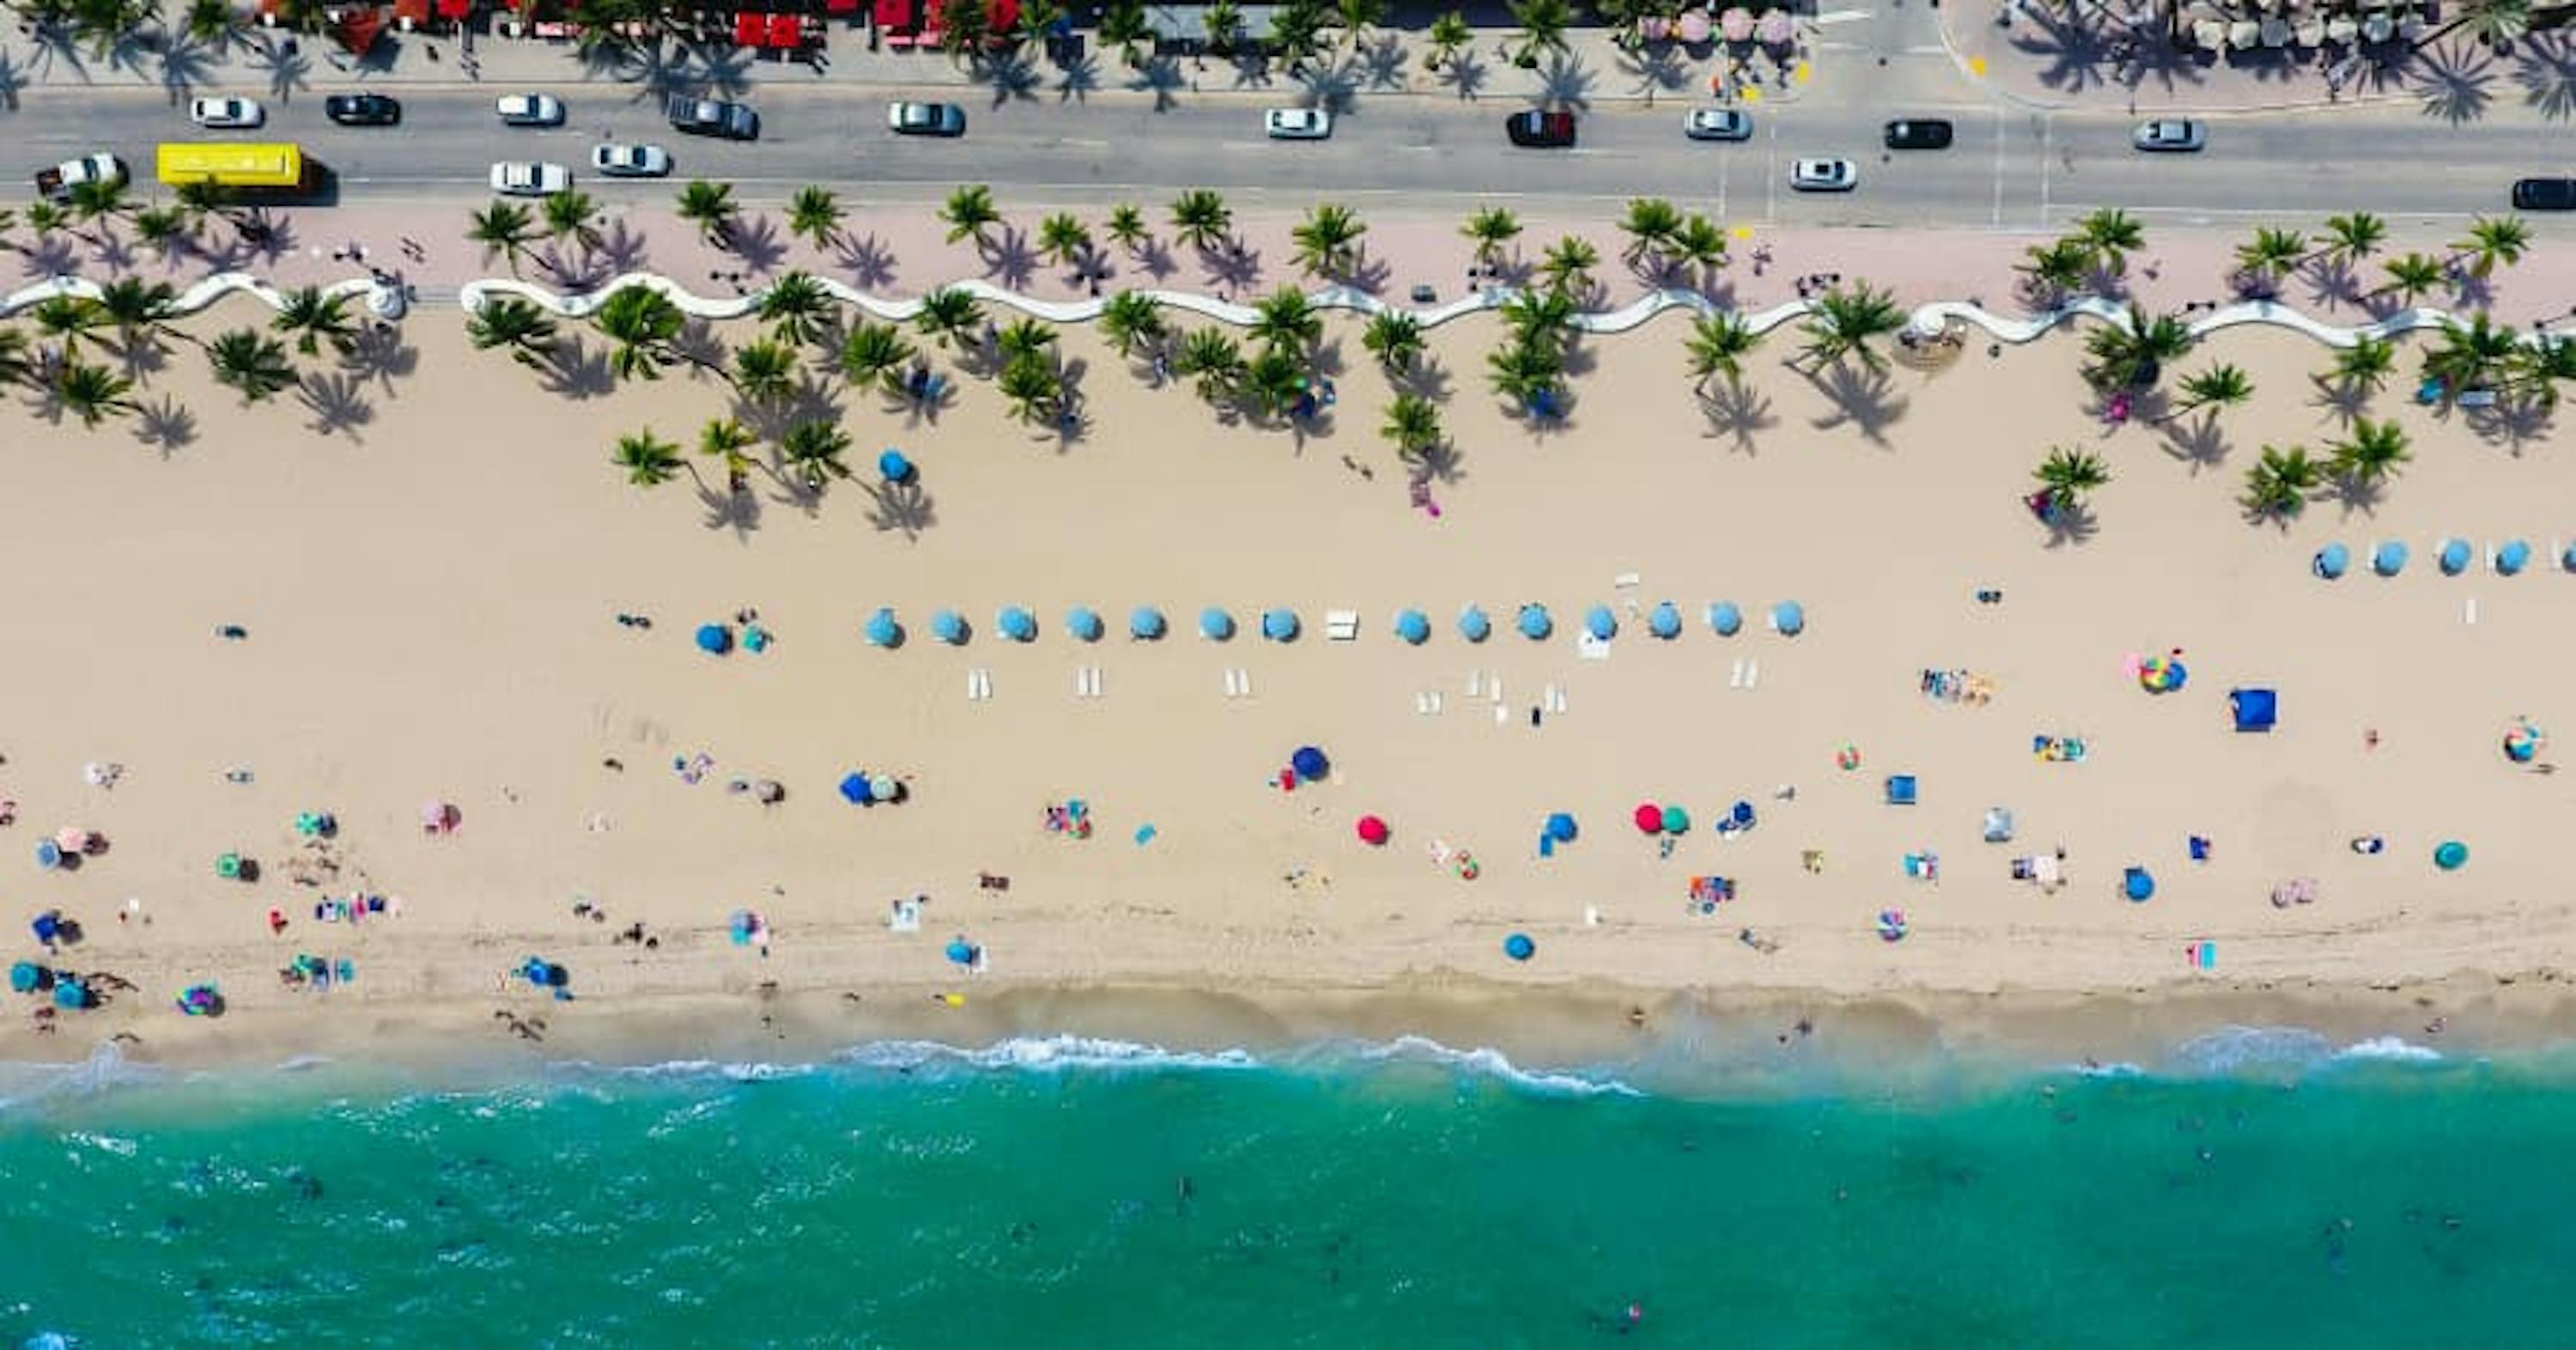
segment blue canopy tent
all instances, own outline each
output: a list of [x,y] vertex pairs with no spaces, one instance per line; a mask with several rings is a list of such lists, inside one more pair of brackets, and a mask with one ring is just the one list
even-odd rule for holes
[[[1481,643],[1490,636],[1492,626],[1489,617],[1479,606],[1471,603],[1463,608],[1457,621],[1461,637],[1472,643]],[[2571,558],[2576,560],[2576,550],[2571,550]],[[2576,562],[2571,562],[2570,569],[2576,571]]]
[[1707,612],[1707,621],[1711,629],[1720,636],[1734,636],[1741,630],[1743,619],[1739,607],[1731,601],[1721,601],[1711,605]]
[[1104,635],[1105,626],[1101,617],[1097,612],[1087,607],[1076,606],[1068,610],[1065,619],[1066,630],[1077,640],[1086,643],[1098,642]]
[[838,783],[838,793],[848,802],[854,805],[870,805],[873,800],[868,777],[863,771],[851,771]]
[[1132,639],[1144,641],[1158,640],[1164,636],[1167,629],[1165,617],[1158,609],[1148,606],[1140,606],[1131,611],[1129,627]]
[[1802,604],[1796,601],[1781,601],[1772,607],[1770,623],[1773,630],[1785,636],[1795,636],[1803,631],[1805,619]]
[[1658,639],[1669,640],[1677,638],[1683,626],[1681,617],[1676,606],[1671,601],[1662,601],[1649,614],[1648,627],[1651,634]]
[[76,978],[61,978],[53,985],[52,1000],[56,1007],[68,1010],[82,1010],[91,1006],[92,998],[89,988]]
[[2277,717],[2277,691],[2261,688],[2239,688],[2230,691],[2229,699],[2235,729],[2240,732],[2267,732],[2275,728]]
[[2371,564],[2374,572],[2383,577],[2392,577],[2402,572],[2410,556],[2409,550],[2403,542],[2393,540],[2380,543],[2374,551]]
[[1544,828],[1547,837],[1557,843],[1572,842],[1578,835],[1578,826],[1575,817],[1571,813],[1557,812],[1548,816]]
[[2467,540],[2453,536],[2444,542],[2437,557],[2437,564],[2443,575],[2456,576],[2467,570],[2474,558],[2474,550]]
[[2330,580],[2339,579],[2345,575],[2350,565],[2350,550],[2342,542],[2332,542],[2317,551],[2312,560],[2312,572],[2321,579]]
[[734,644],[734,636],[729,626],[710,622],[697,628],[694,638],[696,647],[703,652],[720,656],[729,653]]
[[1321,779],[1329,770],[1329,759],[1319,747],[1305,746],[1297,749],[1291,756],[1291,768],[1298,778],[1309,782]]
[[47,968],[32,962],[18,961],[12,965],[10,975],[10,989],[17,993],[30,993],[42,989],[50,982],[51,976]]
[[1229,613],[1218,607],[1211,606],[1202,610],[1198,623],[1198,630],[1203,639],[1220,642],[1230,640],[1236,631],[1235,622]]
[[1508,958],[1517,962],[1526,962],[1535,955],[1535,943],[1527,934],[1515,932],[1507,936],[1503,944],[1503,949]]
[[2499,575],[2510,576],[2517,575],[2528,566],[2532,551],[2528,541],[2518,538],[2510,540],[2497,549],[2493,562],[2494,569]]
[[2132,902],[2142,902],[2152,897],[2156,889],[2156,884],[2147,869],[2141,866],[2129,866],[2123,870],[2123,895]]
[[1427,617],[1420,610],[1406,608],[1397,615],[1393,624],[1393,630],[1399,639],[1411,645],[1420,645],[1427,641],[1431,630]]
[[900,484],[908,482],[915,476],[916,467],[900,450],[890,447],[881,452],[878,462],[878,467],[881,477],[889,484]]
[[1886,802],[1892,805],[1916,805],[1918,798],[1917,778],[1913,775],[1892,775],[1885,779]]
[[1301,631],[1300,619],[1292,610],[1284,608],[1271,608],[1263,614],[1261,624],[1263,637],[1269,641],[1285,643],[1295,640]]
[[1002,608],[997,614],[996,627],[1000,635],[1007,640],[1022,643],[1032,642],[1038,633],[1034,616],[1027,610],[1016,605]]
[[864,628],[864,639],[871,645],[890,649],[902,646],[904,632],[891,609],[881,607],[872,614]]
[[951,645],[960,645],[968,640],[968,625],[961,615],[952,610],[942,609],[934,615],[931,626],[933,635],[938,641]]
[[1608,606],[1597,604],[1589,608],[1585,617],[1586,632],[1596,640],[1606,641],[1616,636],[1618,629],[1616,617]]
[[1544,640],[1552,634],[1553,628],[1552,619],[1544,605],[1533,603],[1525,605],[1520,609],[1517,620],[1517,626],[1522,635],[1532,640]]

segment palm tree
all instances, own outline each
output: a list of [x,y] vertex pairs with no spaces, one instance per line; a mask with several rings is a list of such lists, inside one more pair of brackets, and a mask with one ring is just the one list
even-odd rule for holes
[[166,260],[188,232],[186,216],[175,208],[155,206],[136,211],[133,222],[137,240]]
[[246,14],[227,0],[190,0],[184,17],[182,31],[188,41],[221,53],[246,40],[249,24]]
[[557,346],[557,323],[532,301],[516,297],[491,298],[467,317],[467,333],[471,344],[480,351],[503,346],[520,363],[534,368],[541,359],[551,358]]
[[765,339],[745,343],[736,349],[730,379],[737,392],[745,399],[755,404],[772,405],[785,400],[794,390],[797,364],[795,349],[783,342]]
[[168,282],[148,282],[133,276],[118,276],[101,286],[97,303],[106,322],[118,330],[120,344],[129,355],[148,342],[157,347],[162,334],[174,331],[167,326],[174,313],[176,289]]
[[756,437],[738,421],[730,418],[718,418],[709,420],[702,428],[696,448],[699,454],[720,460],[726,471],[729,491],[739,493],[747,489],[749,473],[753,465],[748,452],[757,441]]
[[0,384],[17,385],[29,385],[39,383],[36,377],[36,369],[25,334],[14,328],[0,327]]
[[1574,324],[1577,308],[1572,298],[1563,292],[1550,288],[1523,288],[1501,307],[1500,316],[1521,345],[1542,345],[1561,353],[1571,344],[1575,335]]
[[1131,69],[1140,65],[1139,47],[1153,35],[1142,0],[1110,0],[1101,13],[1098,26],[1099,41],[1104,45],[1116,46],[1120,50],[1122,63]]
[[1205,401],[1214,403],[1233,394],[1246,368],[1239,344],[1231,335],[1214,328],[1195,328],[1186,333],[1171,363],[1176,373],[1196,378],[1197,393]]
[[2307,238],[2298,231],[2258,226],[2252,240],[2235,248],[2234,259],[2240,278],[2255,283],[2253,288],[2265,293],[2271,292],[2282,275],[2299,265],[2306,253]]
[[1355,49],[1369,30],[1382,20],[1384,9],[1383,0],[1338,0],[1337,17],[1346,44]]
[[2357,262],[2375,253],[2387,237],[2387,226],[2380,217],[2365,211],[2331,215],[2326,222],[2326,238],[2320,255],[2348,264]]
[[901,370],[913,361],[917,350],[892,323],[865,322],[846,335],[839,353],[839,364],[844,377],[855,385],[863,385],[872,381],[881,383],[888,393],[900,392]]
[[1053,417],[1063,390],[1063,379],[1052,363],[1035,351],[1019,353],[1007,361],[997,382],[997,387],[1008,403],[1012,416],[1025,423],[1034,424]]
[[938,219],[949,226],[946,240],[950,245],[972,236],[980,250],[990,246],[990,229],[1002,220],[989,186],[982,184],[965,184],[952,190],[938,213]]
[[1541,51],[1552,51],[1562,55],[1570,52],[1565,35],[1573,20],[1573,14],[1566,0],[1507,0],[1507,10],[1521,30],[1519,44],[1513,58],[1515,64],[1524,68],[1534,68],[1538,63]]
[[1306,391],[1308,373],[1306,365],[1296,354],[1271,346],[1258,352],[1245,363],[1238,381],[1239,390],[1260,417],[1275,419],[1290,408]]
[[496,253],[505,258],[513,275],[518,275],[519,265],[537,234],[530,209],[520,203],[496,201],[473,213],[467,234],[468,241],[482,246],[487,264]]
[[785,468],[808,491],[819,492],[831,478],[849,478],[851,471],[841,457],[850,449],[851,439],[836,422],[822,420],[795,423],[780,439],[779,448]]
[[1698,269],[1705,283],[1726,263],[1728,247],[1725,231],[1704,215],[1694,214],[1683,221],[1667,242],[1668,261]]
[[2444,328],[2440,345],[2425,354],[2423,368],[2427,377],[2441,380],[2452,397],[2463,391],[2492,388],[2520,346],[2513,327],[2495,325],[2484,311],[2474,313],[2468,325],[2453,323]]
[[1362,334],[1362,346],[1376,357],[1391,378],[1411,370],[1423,351],[1424,341],[1419,321],[1412,315],[1401,311],[1386,310],[1373,315]]
[[1558,387],[1564,373],[1563,355],[1555,346],[1512,340],[1487,355],[1488,382],[1497,394],[1511,401],[1517,410],[1525,414],[1531,410],[1541,395]]
[[1409,463],[1418,462],[1443,440],[1443,432],[1437,407],[1428,399],[1413,393],[1403,393],[1396,396],[1389,404],[1380,431],[1381,436],[1394,446],[1399,458]]
[[1072,265],[1078,260],[1087,258],[1094,248],[1094,241],[1088,228],[1070,212],[1057,212],[1045,216],[1039,224],[1037,243],[1042,254],[1063,265]]
[[641,488],[657,487],[677,476],[683,465],[677,446],[656,436],[649,429],[618,437],[612,456],[612,462],[624,470],[628,484]]
[[1458,52],[1473,41],[1475,34],[1460,11],[1450,10],[1435,17],[1427,30],[1428,48],[1424,60],[1425,69],[1436,69],[1452,61]]
[[771,331],[781,341],[797,347],[830,341],[839,305],[820,280],[798,269],[783,274],[759,295],[757,317],[772,326]]
[[1862,281],[1849,290],[1838,284],[1813,300],[1801,327],[1810,340],[1801,347],[1800,356],[1811,363],[1810,372],[1842,360],[1847,355],[1855,355],[1873,372],[1885,369],[1885,359],[1870,343],[1904,328],[1907,316],[1894,302],[1890,293]]
[[131,397],[133,381],[108,368],[67,359],[56,369],[52,383],[52,395],[62,409],[78,417],[86,428],[95,430],[106,418],[134,412],[138,406]]
[[2014,269],[2024,276],[2029,286],[2053,304],[2084,285],[2095,254],[2084,240],[2070,237],[2057,240],[2045,245],[2030,245],[2024,251],[2025,261]]
[[2474,220],[2466,237],[2452,244],[2455,259],[2467,259],[2471,273],[2481,278],[2488,277],[2499,263],[2510,266],[2518,263],[2531,244],[2530,228],[2517,217],[2481,217]]
[[818,249],[829,248],[838,238],[846,213],[833,191],[818,185],[798,188],[791,198],[788,214],[787,228],[791,236],[807,239]]
[[1504,246],[1519,236],[1523,228],[1513,211],[1500,207],[1481,208],[1470,216],[1461,227],[1461,233],[1475,243],[1474,259],[1479,268],[1491,268],[1498,263]]
[[1119,292],[1105,301],[1098,322],[1103,337],[1112,344],[1122,358],[1131,357],[1140,346],[1150,351],[1158,350],[1167,332],[1159,301],[1149,295],[1129,290]]
[[358,325],[347,315],[348,296],[344,294],[327,295],[317,286],[309,285],[284,292],[271,326],[276,332],[296,334],[296,349],[305,356],[317,355],[321,343],[327,341],[342,357],[352,352]]
[[1104,225],[1106,236],[1134,257],[1148,250],[1153,242],[1153,235],[1140,208],[1130,203],[1119,203],[1112,207]]
[[2115,275],[2124,273],[2127,256],[2144,248],[2143,226],[2125,211],[2117,208],[2099,208],[2078,220],[2074,237],[2103,268]]
[[2576,341],[2562,336],[2541,336],[2518,349],[2509,363],[2508,378],[2513,387],[2527,391],[2546,408],[2554,411],[2560,400],[2559,382],[2576,381]]
[[99,331],[110,324],[103,308],[91,298],[69,295],[54,295],[38,303],[28,314],[40,334],[54,342],[57,358],[65,363],[75,359],[80,344],[85,340],[105,351],[109,346]]
[[2304,446],[2293,445],[2285,451],[2268,444],[2262,447],[2259,460],[2247,470],[2245,490],[2238,500],[2248,514],[2256,520],[2285,520],[2300,513],[2311,495],[2325,480],[2328,465],[2312,458]]
[[2347,388],[2374,395],[2383,387],[2393,368],[2395,348],[2391,340],[2366,336],[2358,337],[2353,346],[2337,351],[2332,370],[2332,379]]
[[259,403],[296,384],[298,375],[287,357],[282,343],[245,327],[218,334],[205,348],[215,382],[238,390],[246,403]]
[[1359,241],[1368,228],[1351,209],[1335,203],[1322,203],[1311,208],[1305,220],[1291,230],[1294,243],[1293,259],[1306,275],[1336,279],[1344,277],[1357,265],[1361,250]]
[[2461,7],[2457,18],[2425,39],[2421,46],[2426,46],[2450,32],[2463,29],[2492,47],[2501,48],[2523,37],[2532,27],[2534,0],[2469,0]]
[[676,208],[678,217],[695,225],[703,242],[720,250],[728,250],[731,246],[732,231],[739,208],[732,198],[732,185],[692,179],[678,194]]
[[601,241],[598,225],[600,213],[595,201],[588,193],[573,189],[547,194],[541,203],[545,234],[551,241],[571,240],[586,252],[597,249]]
[[1051,350],[1058,338],[1055,330],[1033,318],[1023,316],[1000,328],[996,338],[996,350],[1005,363],[1029,357],[1042,357]]
[[1761,338],[1738,313],[1730,312],[1703,316],[1695,320],[1686,344],[1690,367],[1696,381],[1695,389],[1704,396],[1711,376],[1722,374],[1730,386],[1738,386],[1742,378],[1742,362],[1758,345]]
[[2440,261],[2419,252],[2411,252],[2389,260],[2382,265],[2388,280],[2375,293],[2395,293],[2410,307],[2424,295],[2440,287],[2446,279],[2446,270]]
[[1248,336],[1273,351],[1310,348],[1321,339],[1323,325],[1321,317],[1305,294],[1291,287],[1284,286],[1255,304],[1255,321],[1248,328]]
[[1207,251],[1228,238],[1232,223],[1231,209],[1217,192],[1202,187],[1183,191],[1170,206],[1170,217],[1178,241],[1188,243],[1202,251]]
[[1240,9],[1230,0],[1213,0],[1203,12],[1202,25],[1207,31],[1209,49],[1221,56],[1232,56],[1238,49],[1244,36],[1244,22]]
[[1660,255],[1681,225],[1682,215],[1670,201],[1658,198],[1634,198],[1629,201],[1626,214],[1617,227],[1631,239],[1622,256],[1632,268],[1641,268],[1647,258],[1656,257],[1660,263]]
[[943,349],[964,345],[966,334],[981,327],[984,321],[984,314],[978,301],[969,293],[954,287],[944,287],[921,296],[915,322],[919,331],[930,337]]
[[[66,201],[73,215],[81,224],[95,226],[101,221],[121,217],[128,208],[126,184],[120,180],[95,180],[73,185]],[[90,236],[91,242],[104,245],[107,241],[103,230]]]
[[594,315],[593,323],[611,344],[609,358],[612,371],[622,380],[658,380],[664,368],[679,358],[676,342],[686,320],[674,302],[657,290],[641,285],[628,285],[610,294]]
[[2206,408],[2214,411],[2241,405],[2251,398],[2254,388],[2247,374],[2237,365],[2220,362],[2185,377],[2178,386],[2183,396],[2159,421],[2170,422],[2197,410]]
[[2330,444],[2327,470],[2350,491],[2363,494],[2389,480],[2411,457],[2407,436],[2393,420],[2379,421],[2361,417],[2355,421],[2345,439]]
[[2034,476],[2041,485],[2052,505],[2059,510],[2073,510],[2080,506],[2084,494],[2108,484],[2113,478],[2103,459],[2089,452],[2063,447],[2052,447],[2034,471]]
[[2159,380],[2163,367],[2187,352],[2194,341],[2186,324],[2172,315],[2160,315],[2151,319],[2134,303],[2127,310],[2124,323],[2095,329],[2085,340],[2090,361],[2085,366],[2085,377],[2099,390],[2149,389]]
[[1599,252],[1591,242],[1580,236],[1568,234],[1546,250],[1538,269],[1552,288],[1571,294],[1580,294],[1590,291],[1592,284],[1591,269],[1599,264]]
[[69,222],[69,217],[62,207],[51,201],[39,201],[29,205],[26,212],[26,224],[39,241],[49,238],[54,232],[65,228]]

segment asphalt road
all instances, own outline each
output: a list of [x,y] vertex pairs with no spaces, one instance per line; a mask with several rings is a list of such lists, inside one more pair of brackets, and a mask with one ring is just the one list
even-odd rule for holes
[[[631,90],[575,84],[557,87],[572,111],[568,126],[547,132],[502,128],[491,110],[495,89],[406,90],[400,130],[345,130],[327,122],[314,91],[271,109],[262,138],[295,140],[335,171],[348,196],[452,199],[481,193],[493,159],[538,157],[564,163],[602,198],[667,195],[672,185],[592,181],[587,150],[603,136],[665,144],[678,161],[677,176],[729,180],[746,201],[777,201],[799,185],[824,182],[859,200],[935,200],[960,181],[995,183],[1008,202],[1086,204],[1207,185],[1242,203],[1299,208],[1325,198],[1383,211],[1405,203],[1450,213],[1482,200],[1579,209],[1656,194],[1735,222],[2052,228],[2091,207],[2117,204],[2161,219],[2236,227],[2254,218],[2308,218],[2362,208],[2397,219],[2446,220],[2505,210],[2508,182],[2529,173],[2576,173],[2576,143],[2563,126],[2449,126],[2408,109],[2214,120],[2205,153],[2144,156],[2129,149],[2127,118],[1999,112],[1985,105],[1910,103],[1902,113],[1952,117],[1960,129],[1952,150],[1889,155],[1878,147],[1879,125],[1891,111],[1821,101],[1756,108],[1756,139],[1735,145],[1689,142],[1679,132],[1683,102],[1605,106],[1584,115],[1578,148],[1522,151],[1505,144],[1500,125],[1512,102],[1362,96],[1325,143],[1273,143],[1261,138],[1259,98],[1201,95],[1161,113],[1141,94],[969,104],[969,134],[955,141],[898,138],[885,129],[882,93],[831,87],[760,87],[763,140],[739,145],[675,136]],[[100,147],[115,149],[147,179],[154,142],[236,134],[200,132],[154,91],[31,92],[1,121],[26,169]],[[1800,156],[1847,156],[1860,166],[1857,192],[1797,195],[1785,186],[1789,161]]]

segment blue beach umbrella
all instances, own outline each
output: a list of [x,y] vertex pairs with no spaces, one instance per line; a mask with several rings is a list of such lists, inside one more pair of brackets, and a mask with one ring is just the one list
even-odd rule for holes
[[2340,579],[2347,571],[2351,562],[2349,549],[2342,542],[2332,542],[2317,551],[2312,560],[2312,572],[2321,579],[2332,580]]
[[12,965],[10,975],[10,987],[13,992],[22,993],[33,992],[41,988],[47,977],[47,969],[32,962],[18,961]]
[[1211,606],[1203,609],[1198,621],[1198,628],[1202,638],[1213,641],[1229,641],[1236,631],[1235,623],[1230,614],[1221,608]]
[[1301,629],[1299,618],[1293,611],[1285,608],[1272,608],[1264,613],[1261,623],[1263,637],[1274,642],[1290,642],[1297,638]]
[[1552,634],[1553,628],[1552,619],[1544,605],[1533,603],[1525,605],[1520,609],[1517,620],[1517,627],[1522,635],[1532,640],[1544,640]]
[[52,839],[42,839],[36,845],[34,851],[35,860],[41,869],[50,870],[58,868],[63,860],[63,855],[58,845]]
[[839,794],[849,803],[855,805],[867,805],[871,803],[872,796],[867,776],[863,772],[854,771],[845,775],[838,785]]
[[2459,840],[2447,840],[2438,845],[2433,855],[2436,866],[2445,871],[2456,870],[2465,864],[2469,857],[2468,847]]
[[2440,571],[2445,575],[2456,576],[2465,571],[2473,560],[2474,552],[2468,541],[2457,537],[2446,539],[2440,550],[2437,561]]
[[1564,812],[1557,812],[1548,816],[1545,825],[1546,836],[1558,843],[1572,842],[1578,835],[1578,827],[1574,815]]
[[1098,642],[1103,636],[1106,629],[1102,619],[1097,612],[1087,607],[1076,606],[1068,610],[1065,619],[1066,630],[1079,641],[1086,643]]
[[[1457,621],[1461,637],[1472,643],[1483,643],[1491,633],[1491,622],[1486,613],[1478,606],[1471,603],[1463,608]],[[2576,548],[2571,548],[2569,568],[2576,571]]]
[[694,637],[695,645],[703,652],[715,655],[724,655],[732,649],[734,642],[733,634],[730,628],[722,624],[711,623],[701,625],[696,631]]
[[1730,601],[1721,601],[1711,605],[1707,613],[1707,621],[1712,630],[1720,636],[1733,636],[1740,632],[1743,620],[1741,612],[1737,605]]
[[1300,779],[1307,781],[1318,781],[1329,771],[1329,759],[1319,747],[1305,746],[1297,749],[1291,756],[1291,768]]
[[1616,636],[1618,626],[1615,616],[1608,606],[1596,604],[1587,611],[1585,619],[1586,632],[1595,639],[1606,641]]
[[961,615],[952,610],[942,609],[934,615],[931,626],[933,635],[938,641],[951,645],[961,645],[968,639],[968,625]]
[[1024,643],[1033,641],[1038,631],[1033,615],[1026,609],[1014,605],[1002,609],[997,613],[996,629],[1008,641]]
[[872,614],[864,627],[864,638],[870,645],[891,649],[899,647],[903,640],[903,631],[890,608],[881,607]]
[[1675,605],[1669,601],[1662,601],[1650,612],[1648,622],[1650,633],[1658,639],[1671,640],[1678,637],[1683,626],[1681,617]]
[[1512,960],[1518,962],[1526,962],[1534,956],[1536,950],[1534,941],[1527,934],[1515,932],[1506,937],[1503,944],[1504,953]]
[[2402,572],[2410,556],[2407,546],[2399,541],[2391,540],[2379,544],[2374,552],[2371,565],[2374,572],[2383,577],[2392,577]]
[[2527,541],[2517,538],[2507,542],[2497,550],[2494,560],[2494,570],[2501,575],[2508,576],[2517,575],[2527,567],[2532,553],[2531,547]]
[[2123,871],[2123,893],[2130,902],[2142,902],[2154,896],[2156,885],[2151,875],[2144,867],[2130,866]]
[[1771,626],[1777,632],[1785,636],[1795,636],[1803,631],[1804,621],[1803,605],[1795,601],[1783,601],[1774,605],[1771,614]]
[[90,992],[86,985],[77,980],[65,979],[57,982],[52,990],[54,1006],[68,1010],[82,1010],[90,1006]]
[[1420,610],[1406,609],[1397,614],[1393,624],[1394,631],[1400,640],[1412,645],[1420,645],[1428,640],[1431,631],[1428,619]]
[[1148,606],[1140,606],[1131,611],[1129,627],[1132,639],[1141,640],[1157,640],[1164,636],[1167,626],[1164,616],[1158,609]]
[[889,447],[882,452],[878,461],[880,476],[889,483],[901,484],[910,481],[917,471],[915,465],[899,450]]
[[945,947],[945,956],[950,962],[962,966],[971,966],[975,961],[979,951],[973,944],[961,936],[952,939]]

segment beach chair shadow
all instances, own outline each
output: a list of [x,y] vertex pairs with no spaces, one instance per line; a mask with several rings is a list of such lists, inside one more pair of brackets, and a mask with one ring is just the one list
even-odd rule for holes
[[1707,438],[1728,440],[1734,450],[1747,455],[1757,454],[1756,433],[1769,430],[1778,424],[1770,398],[1749,381],[1717,380],[1698,399],[1708,424]]
[[1891,448],[1886,431],[1902,417],[1910,402],[1896,390],[1887,371],[1851,362],[1836,362],[1809,377],[1809,383],[1827,400],[1828,410],[1810,423],[1815,429],[1827,431],[1846,426],[1875,446]]

